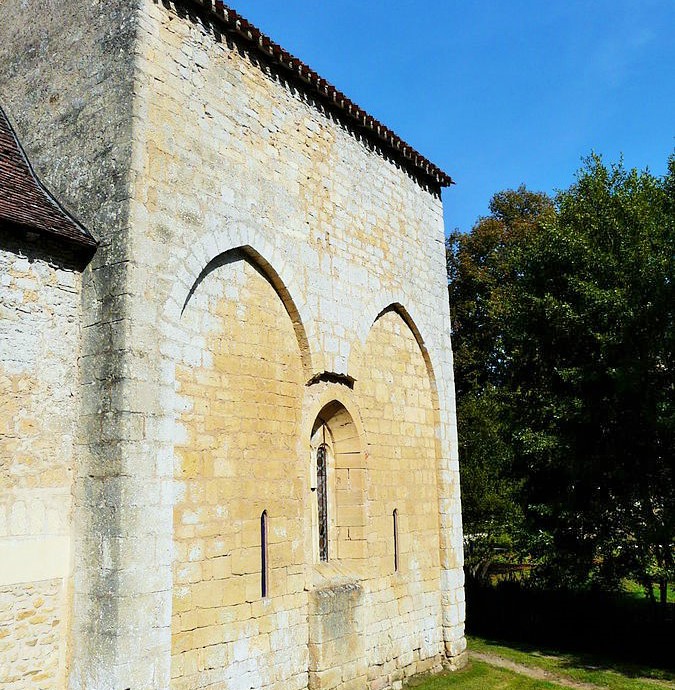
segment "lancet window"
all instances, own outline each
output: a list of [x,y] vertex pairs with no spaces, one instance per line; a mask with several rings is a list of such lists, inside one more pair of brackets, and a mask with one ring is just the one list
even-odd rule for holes
[[317,457],[316,461],[317,477],[318,519],[319,543],[319,557],[321,561],[328,561],[328,492],[327,469],[327,448],[326,444],[321,444],[317,450]]

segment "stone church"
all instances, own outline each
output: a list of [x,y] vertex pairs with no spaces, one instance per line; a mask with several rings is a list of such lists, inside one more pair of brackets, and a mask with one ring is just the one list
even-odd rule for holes
[[0,449],[0,686],[5,690],[375,690],[400,687],[410,675],[462,665],[465,657],[460,498],[441,191],[450,178],[334,87],[222,3],[202,0],[0,0]]

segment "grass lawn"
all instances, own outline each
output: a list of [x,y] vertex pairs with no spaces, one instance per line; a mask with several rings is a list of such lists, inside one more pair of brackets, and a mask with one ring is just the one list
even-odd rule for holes
[[[506,646],[481,638],[469,637],[469,651],[496,656],[532,669],[541,669],[556,677],[572,683],[589,684],[609,690],[675,690],[675,674],[657,669],[610,662],[590,656],[557,653],[552,651],[523,646]],[[464,690],[547,690],[558,689],[562,686],[551,681],[534,679],[508,669],[500,668],[476,659],[471,659],[469,666],[462,671],[424,679],[409,686],[417,690],[449,690],[453,688]]]
[[417,690],[443,690],[456,688],[462,690],[560,690],[560,686],[544,681],[534,680],[505,669],[496,668],[480,661],[472,660],[467,668],[459,672],[444,674],[415,683],[405,687]]
[[469,648],[473,651],[497,655],[514,662],[548,671],[562,677],[582,683],[588,683],[615,690],[655,690],[655,688],[675,688],[675,673],[649,667],[641,666],[602,659],[591,655],[562,653],[544,649],[538,649],[527,645],[505,646],[495,642],[472,636],[469,640]]
[[[642,600],[646,599],[644,588],[634,581],[628,580],[624,580],[622,584],[625,592],[634,599]],[[670,603],[675,603],[675,583],[669,582],[667,588],[667,601]],[[658,602],[660,594],[658,587],[654,587],[654,594]]]

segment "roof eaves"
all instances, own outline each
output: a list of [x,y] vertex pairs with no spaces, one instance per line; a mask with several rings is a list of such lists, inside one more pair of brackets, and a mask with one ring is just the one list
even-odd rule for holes
[[452,178],[399,137],[391,130],[361,108],[307,65],[277,44],[247,20],[219,0],[190,0],[195,4],[204,8],[217,18],[226,30],[237,35],[277,65],[305,83],[324,100],[328,102],[354,124],[366,130],[387,149],[403,160],[423,177],[441,187],[446,187],[454,184]]
[[14,145],[14,154],[20,159],[19,170],[13,171],[20,174],[21,162],[25,167],[25,171],[41,195],[43,203],[47,204],[62,223],[65,230],[55,227],[50,227],[43,218],[41,222],[32,221],[29,217],[21,219],[0,217],[0,226],[47,235],[89,250],[95,251],[99,243],[79,221],[67,211],[43,184],[35,172],[12,124],[2,106],[0,106],[0,118]]

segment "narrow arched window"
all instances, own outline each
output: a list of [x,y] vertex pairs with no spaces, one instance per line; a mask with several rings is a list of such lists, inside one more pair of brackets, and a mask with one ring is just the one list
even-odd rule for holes
[[321,561],[328,561],[328,500],[327,477],[327,445],[321,444],[317,450],[317,483],[319,546],[319,557]]
[[261,594],[264,599],[268,596],[269,580],[268,551],[268,517],[266,509],[262,514],[260,520],[261,542]]
[[399,569],[399,548],[398,525],[398,513],[397,509],[394,509],[393,514],[393,536],[394,558],[394,569],[396,573]]

